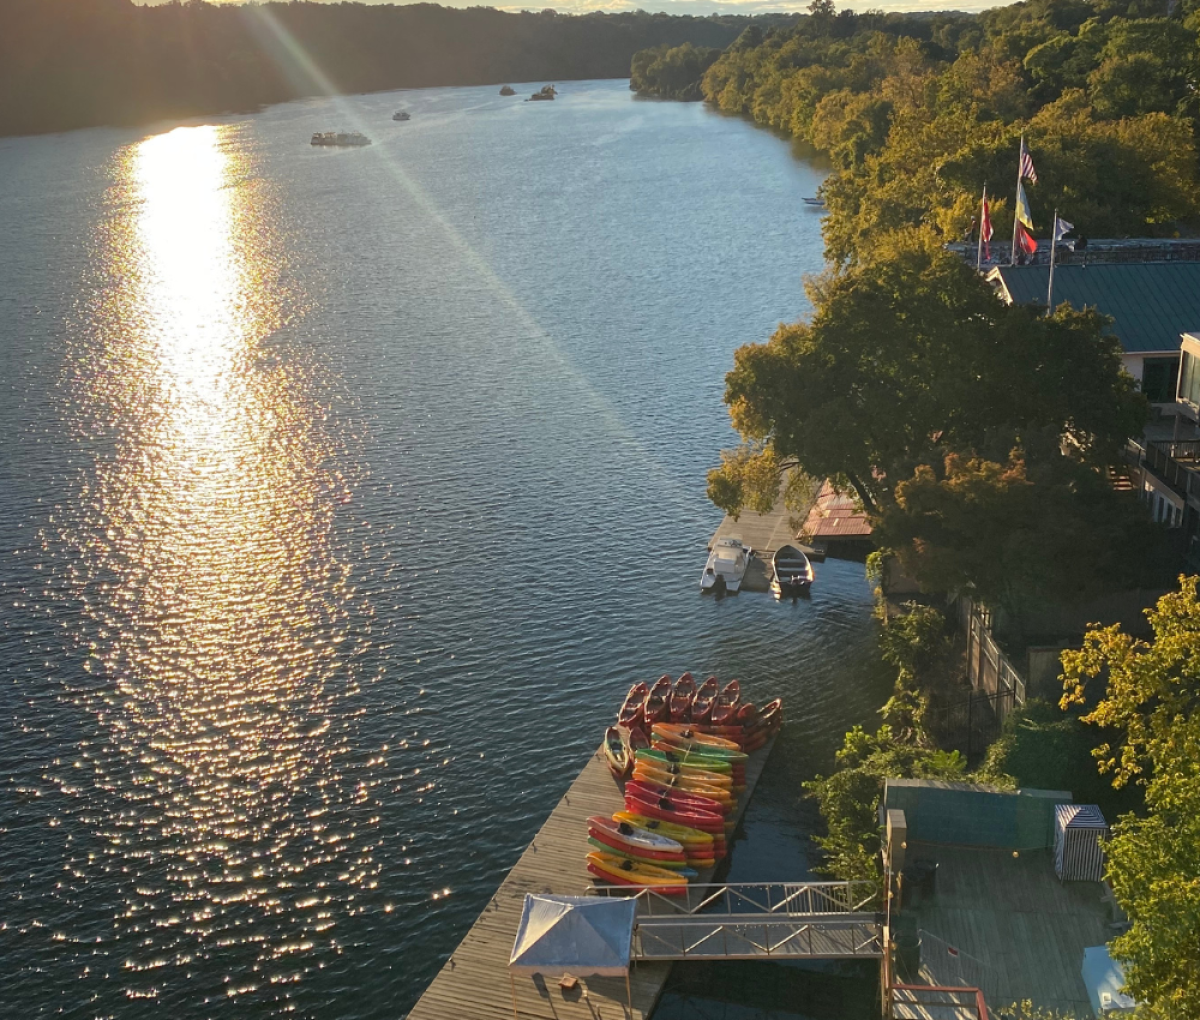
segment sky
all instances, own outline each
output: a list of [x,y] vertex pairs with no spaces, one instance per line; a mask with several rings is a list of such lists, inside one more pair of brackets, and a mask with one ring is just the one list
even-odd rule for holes
[[[433,0],[449,7],[493,6],[503,10],[539,10],[550,7],[563,13],[582,13],[590,11],[630,11],[639,9],[674,14],[708,15],[717,13],[744,14],[803,11],[810,0],[546,0],[542,2],[508,3],[503,0],[489,4],[476,0]],[[1001,5],[1012,0],[839,0],[837,8],[848,8],[859,11],[870,9],[887,11],[942,10],[978,11]],[[207,0],[211,3],[236,3],[242,0]],[[359,0],[365,3],[390,3],[394,0]],[[135,2],[166,2],[166,0],[135,0]]]

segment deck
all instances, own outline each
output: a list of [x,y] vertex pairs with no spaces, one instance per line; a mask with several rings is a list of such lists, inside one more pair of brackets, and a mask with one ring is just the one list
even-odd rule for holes
[[[408,1020],[500,1020],[514,1015],[507,964],[527,892],[580,895],[592,885],[585,867],[587,817],[597,814],[610,815],[624,806],[621,788],[606,767],[602,754],[597,749],[485,908],[483,912],[410,1013]],[[519,1016],[550,1020],[616,1020],[629,1015],[624,978],[580,975],[580,987],[568,993],[560,989],[554,976],[517,982]],[[630,971],[634,1020],[648,1016],[659,998],[670,970],[669,962],[639,962]],[[746,767],[746,791],[740,799],[737,819],[739,823],[776,740],[772,739],[766,747],[752,755]],[[710,882],[715,868],[702,871],[696,882]]]
[[927,844],[914,841],[909,844],[908,857],[938,861],[936,889],[932,897],[900,910],[898,929],[921,932],[921,981],[943,985],[967,985],[981,988],[992,1011],[1001,1010],[1013,1002],[1029,999],[1036,1005],[1088,1017],[1091,1008],[1081,974],[1084,947],[1106,944],[1113,936],[1100,882],[1060,882],[1055,875],[1051,850],[1022,851],[1017,857],[1012,851]]

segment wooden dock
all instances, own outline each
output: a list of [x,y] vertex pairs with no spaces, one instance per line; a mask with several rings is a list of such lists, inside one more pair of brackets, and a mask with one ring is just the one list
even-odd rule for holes
[[793,545],[816,559],[817,553],[797,540],[797,533],[812,507],[804,508],[798,513],[787,508],[784,502],[785,480],[781,485],[780,494],[774,509],[768,513],[762,514],[749,510],[744,510],[736,521],[727,515],[708,542],[710,552],[719,539],[727,536],[736,537],[754,550],[755,556],[749,563],[740,590],[764,592],[769,590],[773,574],[771,564],[773,554],[783,545]]
[[[596,814],[608,816],[623,808],[623,794],[597,749],[485,908],[469,932],[409,1014],[407,1020],[501,1020],[512,1017],[514,1009],[507,967],[526,893],[582,895],[593,885],[584,863],[588,847],[586,818]],[[672,965],[666,962],[642,963],[631,968],[633,1016],[629,1017],[624,978],[579,975],[580,986],[569,992],[561,989],[554,974],[542,979],[516,979],[519,1016],[550,1020],[641,1020],[649,1015],[662,992]],[[751,755],[746,767],[746,790],[740,799],[736,820],[739,824],[776,740],[772,738],[765,748]],[[697,883],[710,882],[718,867],[700,872]]]

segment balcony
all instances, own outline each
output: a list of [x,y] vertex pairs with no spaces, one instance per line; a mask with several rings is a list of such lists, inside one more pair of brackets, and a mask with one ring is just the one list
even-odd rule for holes
[[1179,495],[1185,498],[1194,494],[1200,500],[1200,439],[1149,441],[1145,445],[1144,465]]

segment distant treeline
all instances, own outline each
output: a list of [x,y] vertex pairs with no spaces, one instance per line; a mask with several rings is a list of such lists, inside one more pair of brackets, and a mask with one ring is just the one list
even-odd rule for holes
[[1026,136],[1039,180],[1028,188],[1038,236],[1046,237],[1054,209],[1088,236],[1161,235],[1195,227],[1200,210],[1196,145],[1200,124],[1200,0],[1030,0],[972,15],[949,13],[922,16],[836,11],[831,0],[817,0],[792,26],[752,27],[715,59],[689,45],[636,55],[631,86],[644,94],[703,100],[805,140],[829,155],[836,170],[822,189],[830,213],[823,222],[828,254],[834,262],[849,258],[893,232],[929,227],[944,240],[964,236],[979,211],[982,187],[989,184],[997,246],[1010,236],[1019,140]]
[[794,20],[785,16],[716,16],[703,18],[631,13],[572,16],[549,12],[513,14],[489,8],[453,9],[427,3],[403,6],[299,2],[217,6],[197,1],[140,7],[129,0],[0,0],[0,134],[13,135],[253,109],[262,105],[328,92],[353,93],[415,87],[627,77],[633,54],[642,49],[686,43],[723,49],[751,24],[778,25]]

